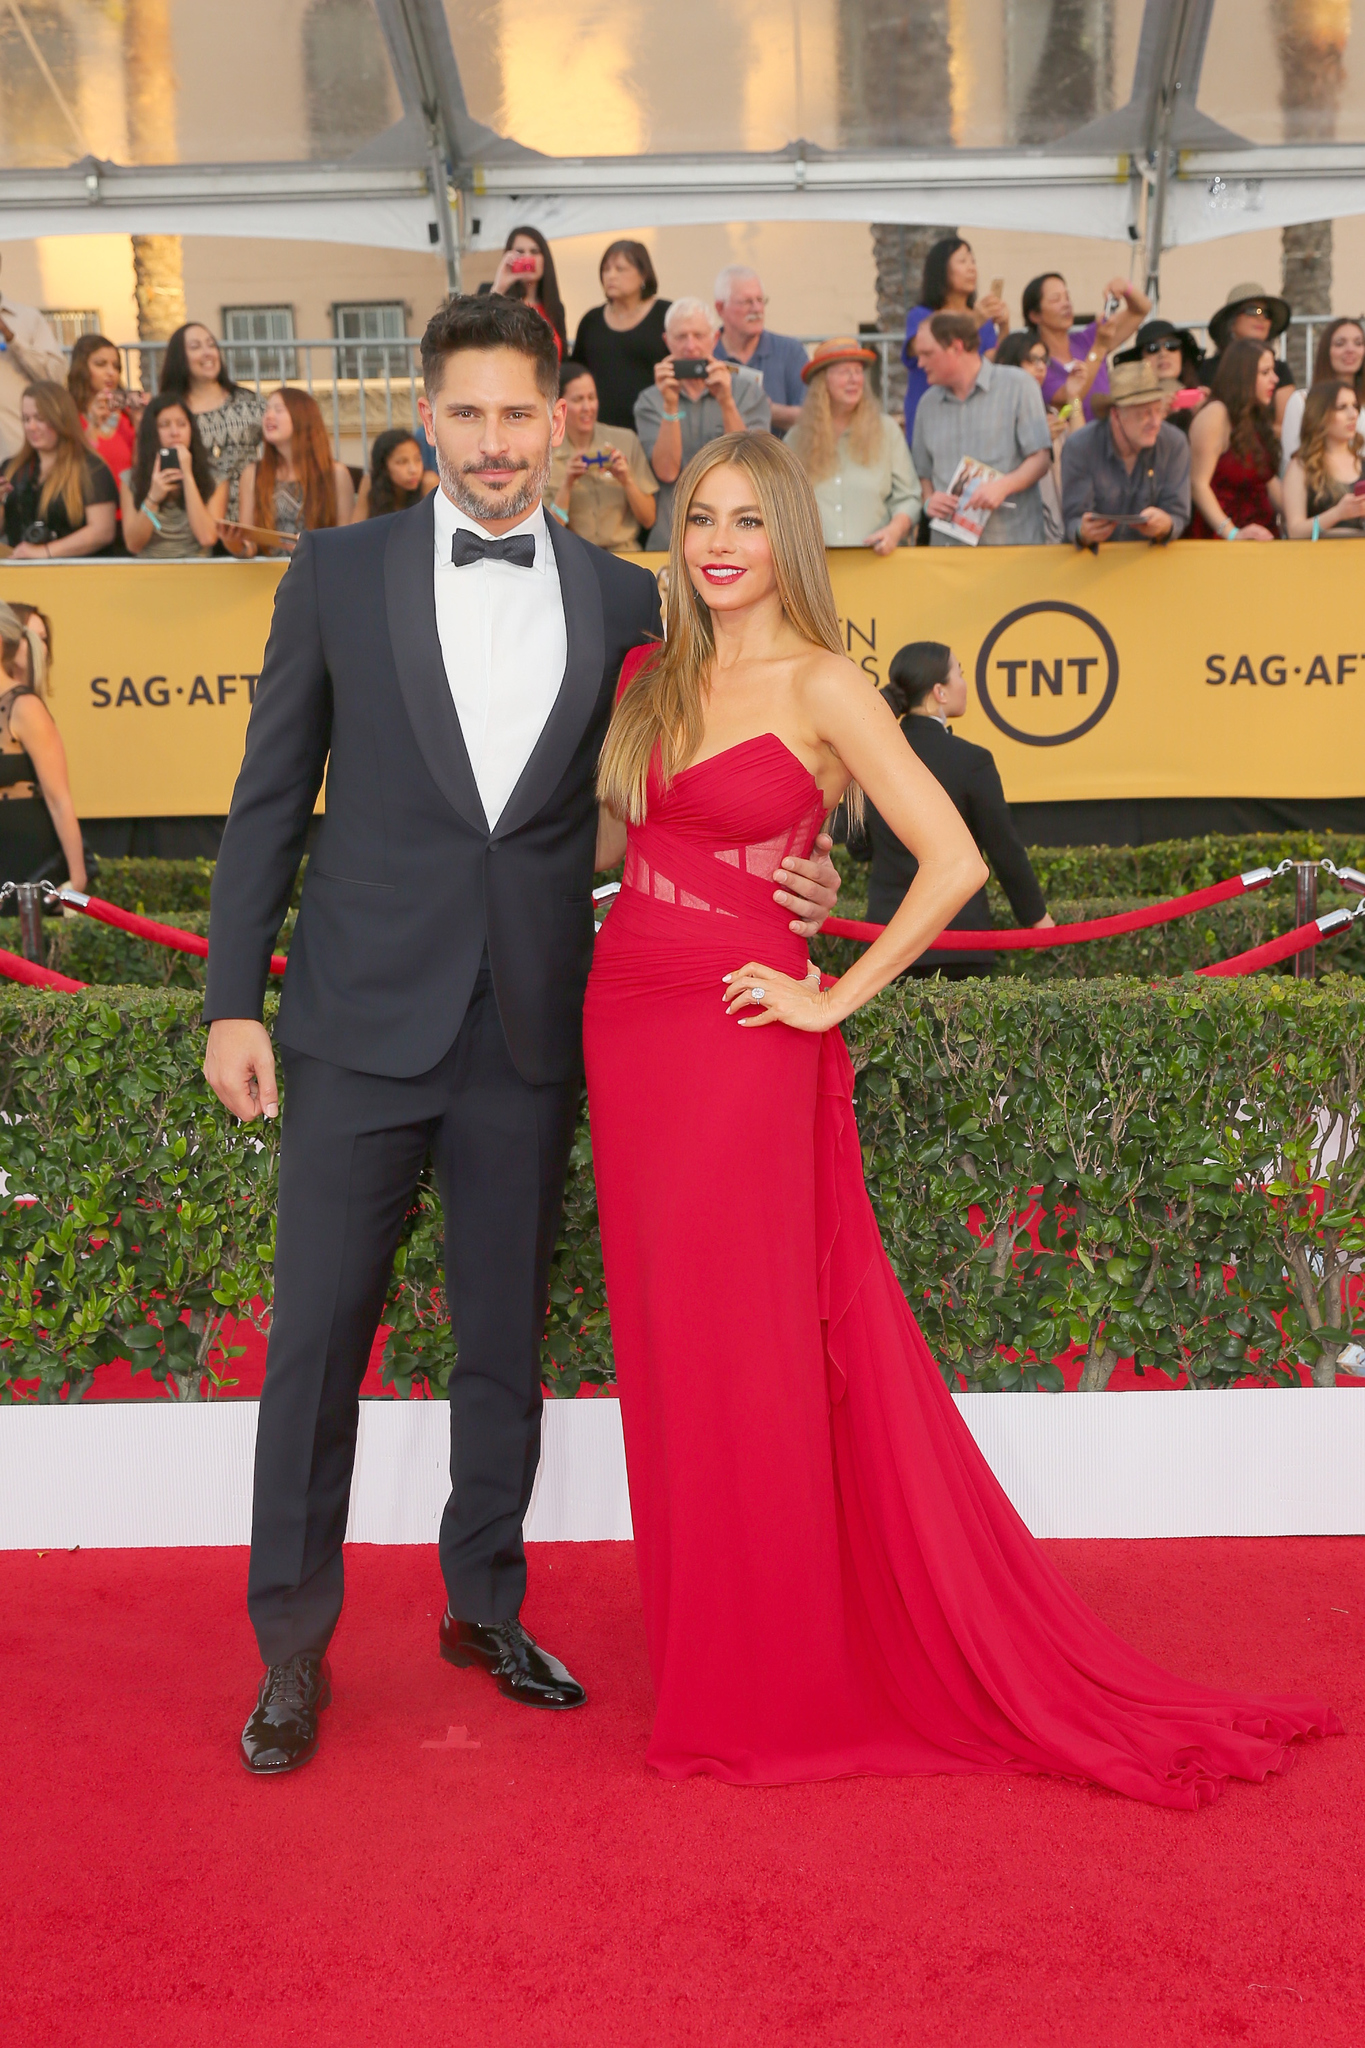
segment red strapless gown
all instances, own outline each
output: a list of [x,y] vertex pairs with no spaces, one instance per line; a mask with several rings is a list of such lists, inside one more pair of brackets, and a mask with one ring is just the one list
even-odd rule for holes
[[1213,1799],[1228,1776],[1258,1781],[1284,1766],[1292,1739],[1339,1729],[1329,1709],[1309,1697],[1240,1697],[1175,1678],[1124,1643],[1077,1597],[1018,1517],[956,1410],[886,1257],[864,1183],[848,1052],[837,1029],[819,1037],[776,1025],[745,1031],[724,1011],[722,975],[753,958],[799,978],[808,960],[773,897],[773,871],[786,853],[808,854],[823,813],[818,786],[781,741],[764,735],[682,772],[667,791],[652,785],[646,825],[631,829],[624,885],[598,939],[585,1013],[588,1090],[603,1247],[648,1645],[658,1709],[647,1759],[662,1772],[768,1785],[865,1773],[1039,1771],[1092,1781],[1157,1804],[1192,1808]]

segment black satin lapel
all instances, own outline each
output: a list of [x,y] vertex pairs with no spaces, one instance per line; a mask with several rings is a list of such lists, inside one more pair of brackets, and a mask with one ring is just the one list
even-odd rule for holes
[[391,518],[384,566],[387,621],[400,689],[417,742],[435,783],[452,808],[479,833],[487,835],[488,827],[446,675],[437,626],[434,590],[434,493],[417,509]]
[[605,661],[605,630],[601,593],[588,546],[547,515],[547,528],[555,553],[567,632],[567,657],[562,685],[542,732],[498,821],[493,837],[500,838],[527,822],[546,803],[562,779],[597,704],[602,686]]

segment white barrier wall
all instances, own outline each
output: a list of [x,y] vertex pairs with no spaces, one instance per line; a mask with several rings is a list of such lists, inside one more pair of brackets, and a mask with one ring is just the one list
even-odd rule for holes
[[[1000,1480],[1035,1535],[1056,1537],[1149,1537],[1365,1533],[1365,1389],[1183,1394],[958,1395],[958,1405]],[[158,1402],[0,1409],[0,1549],[243,1544],[247,1542],[257,1404],[232,1401],[181,1406]],[[434,1542],[447,1491],[448,1408],[442,1402],[363,1401],[348,1537],[356,1542]],[[525,1531],[532,1541],[629,1539],[631,1527],[618,1403],[600,1399],[546,1404],[541,1468]]]

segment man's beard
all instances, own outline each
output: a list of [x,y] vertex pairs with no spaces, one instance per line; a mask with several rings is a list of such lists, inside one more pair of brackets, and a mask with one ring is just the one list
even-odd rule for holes
[[487,494],[480,490],[472,473],[477,464],[461,469],[451,464],[438,446],[436,453],[439,477],[447,496],[467,516],[481,523],[524,518],[533,510],[548,484],[552,461],[552,451],[547,445],[542,462],[534,468],[525,463],[518,465],[525,473],[521,486],[510,496]]

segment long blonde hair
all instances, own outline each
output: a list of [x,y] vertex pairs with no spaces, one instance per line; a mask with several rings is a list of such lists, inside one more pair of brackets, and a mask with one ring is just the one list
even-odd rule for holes
[[639,825],[645,819],[650,765],[656,749],[665,785],[695,756],[704,735],[704,706],[716,654],[710,609],[694,585],[683,554],[691,503],[703,478],[713,469],[732,463],[750,477],[771,547],[777,590],[787,622],[812,645],[845,656],[826,560],[819,516],[807,474],[785,444],[768,434],[730,433],[707,445],[690,462],[675,487],[663,645],[644,662],[618,704],[607,733],[598,769],[598,797],[614,814]]
[[48,672],[46,649],[30,622],[34,608],[25,605],[13,608],[0,599],[0,675],[11,688],[19,679],[13,673],[13,664],[21,643],[26,644],[29,652],[29,682],[40,700],[45,700],[47,695]]
[[[85,523],[85,487],[89,455],[84,441],[78,409],[66,387],[50,380],[38,380],[25,386],[20,399],[31,399],[41,419],[56,432],[58,439],[49,476],[41,486],[38,498],[38,514],[44,521],[55,497],[60,496],[73,532]],[[6,466],[5,474],[11,482],[17,482],[21,472],[31,467],[37,477],[40,473],[41,456],[27,441]]]
[[[1354,384],[1349,378],[1333,377],[1330,381],[1314,384],[1307,394],[1302,417],[1299,456],[1310,498],[1320,499],[1328,493],[1326,466],[1327,444],[1327,422],[1336,407],[1343,389],[1356,396]],[[1358,430],[1349,445],[1351,453],[1359,462],[1364,445]]]
[[[835,425],[825,368],[811,374],[799,417],[787,436],[786,445],[798,458],[809,477],[816,483],[835,472],[840,435]],[[861,466],[870,466],[881,452],[883,411],[870,383],[865,378],[863,393],[847,427],[852,460]]]

